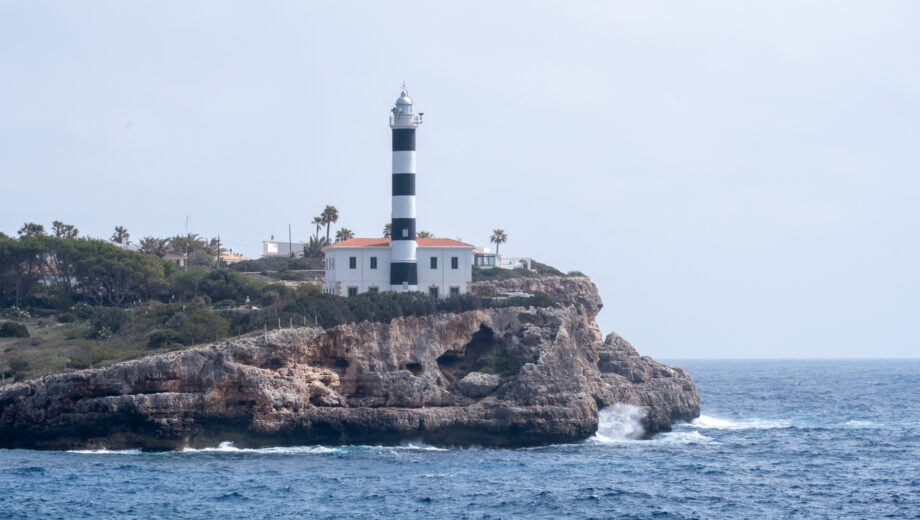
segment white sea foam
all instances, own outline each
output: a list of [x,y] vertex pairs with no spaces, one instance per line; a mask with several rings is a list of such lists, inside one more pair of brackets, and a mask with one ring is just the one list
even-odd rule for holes
[[448,451],[448,448],[442,448],[424,444],[409,443],[393,447],[391,448],[400,449],[421,451]]
[[320,445],[306,446],[296,446],[253,448],[238,448],[229,441],[224,441],[215,447],[195,448],[185,447],[181,453],[229,453],[252,454],[333,454],[344,453],[348,451],[388,451],[395,450],[418,451],[446,451],[446,449],[419,443],[409,443],[393,446],[370,446],[366,445],[344,446],[324,446]]
[[861,429],[878,428],[877,424],[870,421],[855,420],[851,420],[844,423],[844,427],[857,429]]
[[242,453],[265,454],[322,454],[339,453],[343,450],[337,447],[317,446],[272,447],[260,448],[239,448],[235,446],[229,441],[224,441],[215,447],[195,448],[187,447],[181,450],[184,453]]
[[651,442],[663,444],[717,444],[719,443],[697,431],[673,431],[671,432],[661,433],[655,436]]
[[740,430],[749,429],[764,429],[785,428],[791,425],[790,421],[778,420],[768,420],[755,418],[735,420],[718,418],[704,415],[702,415],[688,424],[692,427],[703,429]]
[[623,403],[617,403],[599,411],[599,421],[597,433],[588,441],[600,444],[613,444],[638,440],[642,438],[645,432],[641,422],[646,414],[645,408]]
[[138,455],[143,453],[139,449],[116,450],[109,450],[105,448],[101,448],[99,449],[71,450],[67,450],[68,453],[85,454],[93,454],[116,455]]

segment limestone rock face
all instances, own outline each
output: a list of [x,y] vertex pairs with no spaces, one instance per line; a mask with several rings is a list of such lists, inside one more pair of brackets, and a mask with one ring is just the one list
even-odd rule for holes
[[561,276],[557,277],[527,278],[482,282],[474,283],[473,292],[480,294],[519,292],[532,292],[539,291],[547,294],[556,300],[582,307],[587,314],[596,316],[603,306],[602,301],[595,285],[587,277],[581,276],[573,277]]
[[501,383],[501,377],[493,374],[486,374],[479,372],[471,372],[458,381],[457,385],[460,392],[469,397],[474,398],[484,397],[496,389]]
[[118,448],[172,449],[213,445],[230,440],[240,447],[293,444],[392,443],[418,438],[429,443],[516,446],[574,441],[591,436],[598,427],[598,408],[620,402],[646,407],[645,427],[648,434],[670,429],[671,422],[699,416],[699,397],[689,374],[638,355],[630,345],[613,333],[603,340],[594,320],[602,302],[589,279],[563,277],[491,283],[481,291],[542,291],[567,304],[560,308],[504,308],[396,319],[389,323],[356,323],[328,329],[304,328],[277,331],[193,349],[167,353],[98,369],[58,374],[0,387],[0,448]]

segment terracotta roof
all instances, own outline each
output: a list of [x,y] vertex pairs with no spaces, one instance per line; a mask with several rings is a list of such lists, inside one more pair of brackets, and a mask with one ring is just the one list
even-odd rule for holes
[[[390,238],[354,238],[347,240],[334,243],[325,247],[384,247],[389,246]],[[456,240],[444,238],[417,238],[417,245],[420,247],[466,247],[473,248],[473,245],[461,242]]]

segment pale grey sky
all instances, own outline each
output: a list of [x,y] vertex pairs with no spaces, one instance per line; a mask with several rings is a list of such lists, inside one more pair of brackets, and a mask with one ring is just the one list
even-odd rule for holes
[[738,2],[347,2],[52,2],[6,0],[0,4],[0,231],[13,235],[24,221],[73,223],[86,235],[108,236],[115,225],[125,225],[135,238],[182,233],[189,210],[192,232],[221,238],[236,251],[255,256],[268,235],[286,236],[289,222],[301,240],[312,230],[309,221],[328,203],[340,208],[341,224],[364,236],[378,236],[390,212],[390,140],[386,117],[404,79],[425,121],[418,135],[418,228],[482,245],[496,226],[511,236],[503,251],[590,274],[606,302],[599,320],[604,333],[617,330],[646,354],[666,357],[917,357],[920,307],[920,2]]

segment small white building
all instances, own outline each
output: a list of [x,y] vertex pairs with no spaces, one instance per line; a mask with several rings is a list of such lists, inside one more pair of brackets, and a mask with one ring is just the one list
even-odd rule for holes
[[[361,293],[385,291],[391,288],[391,250],[389,238],[356,238],[328,245],[324,248],[325,258],[325,279],[322,292],[342,296],[354,296]],[[416,254],[418,290],[439,298],[465,294],[471,291],[472,279],[472,252],[475,246],[455,240],[440,238],[418,238]]]
[[263,249],[262,258],[278,256],[287,257],[293,256],[298,257],[303,257],[305,243],[301,242],[293,242],[269,240],[271,241],[263,241]]

